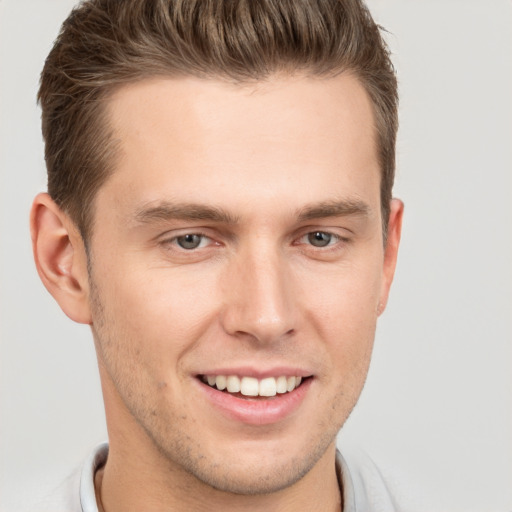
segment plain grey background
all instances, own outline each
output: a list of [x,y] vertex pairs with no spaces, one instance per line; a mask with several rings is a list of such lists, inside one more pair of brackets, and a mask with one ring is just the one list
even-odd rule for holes
[[[372,368],[361,400],[342,432],[340,443],[361,446],[391,475],[423,495],[417,507],[431,511],[512,511],[512,82],[512,2],[508,0],[372,0],[368,3],[377,20],[388,29],[401,89],[401,124],[398,147],[398,173],[395,194],[406,202],[406,217],[397,274],[388,309],[379,324]],[[75,0],[0,0],[0,453],[0,511],[21,510],[20,503],[44,487],[58,484],[106,434],[103,409],[90,330],[67,319],[40,283],[32,262],[27,216],[33,196],[46,186],[38,107],[35,102],[39,74],[51,44]]]

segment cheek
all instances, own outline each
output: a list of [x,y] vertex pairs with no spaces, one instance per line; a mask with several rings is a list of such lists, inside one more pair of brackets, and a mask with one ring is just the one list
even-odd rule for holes
[[337,385],[351,396],[358,396],[366,377],[372,351],[377,319],[377,310],[381,281],[381,272],[378,266],[367,266],[347,265],[336,272],[316,273],[315,279],[303,280],[302,299],[307,328],[314,329],[312,334],[323,341],[322,348],[327,352],[325,360],[328,366],[326,374]]
[[373,331],[376,319],[382,280],[382,269],[377,265],[348,264],[322,271],[305,273],[300,276],[302,302],[312,321],[316,323],[317,327],[333,335],[340,334],[342,339],[359,339],[358,333],[362,334]]
[[117,332],[110,335],[118,341],[130,345],[140,361],[155,367],[161,366],[169,372],[169,364],[176,360],[185,352],[193,347],[214,312],[216,302],[212,284],[199,274],[188,273],[184,275],[166,268],[138,271],[129,268],[124,272],[110,272],[107,279],[101,279],[107,285],[102,291],[102,300],[111,320],[110,324]]

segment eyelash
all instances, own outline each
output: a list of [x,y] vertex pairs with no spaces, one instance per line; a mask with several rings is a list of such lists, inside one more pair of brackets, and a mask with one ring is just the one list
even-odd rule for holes
[[[173,237],[170,239],[162,241],[164,245],[171,245],[176,246],[178,250],[185,252],[192,252],[199,249],[204,248],[204,245],[202,248],[201,245],[208,240],[212,241],[211,237],[210,237],[203,233],[197,232],[184,233],[184,234]],[[196,236],[201,238],[201,240],[198,247],[188,249],[184,247],[180,246],[178,240],[188,236]]]
[[[350,240],[332,232],[323,230],[312,230],[302,235],[295,240],[294,245],[307,245],[315,249],[324,250],[334,250],[338,244],[348,243]],[[181,252],[193,252],[206,247],[211,244],[200,246],[205,242],[214,240],[204,233],[198,232],[188,232],[163,241],[162,245],[167,246],[171,245]],[[187,249],[179,244],[178,240],[188,236],[194,236],[201,237],[198,247],[189,248]],[[327,245],[321,246],[322,245],[316,246],[310,242],[309,237],[312,235],[327,235],[330,239]]]
[[[318,249],[331,248],[343,240],[338,234],[332,233],[328,231],[319,230],[315,230],[307,233],[301,236],[298,240],[301,241],[305,239],[308,241],[304,245],[309,245]],[[313,236],[318,235],[326,235],[330,238],[327,245],[314,245],[309,238],[312,234]]]

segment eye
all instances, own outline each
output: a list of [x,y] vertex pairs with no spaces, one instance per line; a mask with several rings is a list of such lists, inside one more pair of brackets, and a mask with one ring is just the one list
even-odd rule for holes
[[187,234],[180,236],[176,237],[174,240],[177,245],[183,249],[187,250],[191,250],[199,248],[204,247],[209,243],[209,238],[203,235],[199,234],[189,233],[191,234]]
[[309,244],[315,247],[325,247],[333,245],[339,241],[339,237],[331,233],[326,232],[322,231],[315,231],[309,233],[303,237]]

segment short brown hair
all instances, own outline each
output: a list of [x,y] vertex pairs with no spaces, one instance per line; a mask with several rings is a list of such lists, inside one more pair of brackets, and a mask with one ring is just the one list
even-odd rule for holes
[[92,228],[93,204],[96,193],[114,169],[116,149],[106,114],[105,101],[114,90],[123,84],[157,76],[193,76],[206,78],[217,77],[239,82],[262,80],[277,72],[299,72],[319,76],[330,76],[346,71],[352,72],[364,86],[373,103],[381,173],[381,199],[384,233],[387,226],[394,175],[398,96],[396,78],[387,47],[366,6],[359,0],[83,0],[72,12],[65,22],[42,71],[38,99],[42,107],[42,122],[49,193],[59,206],[69,214],[86,241]]

